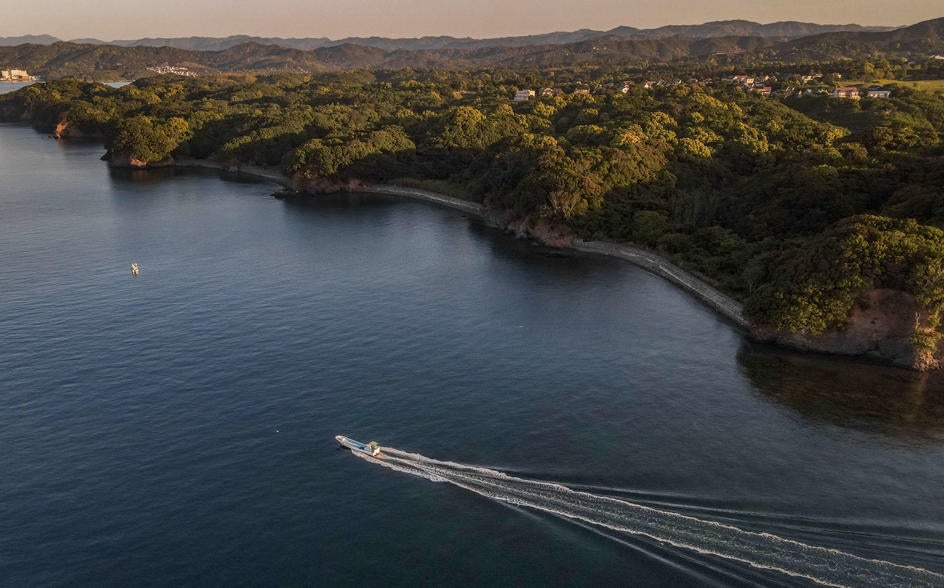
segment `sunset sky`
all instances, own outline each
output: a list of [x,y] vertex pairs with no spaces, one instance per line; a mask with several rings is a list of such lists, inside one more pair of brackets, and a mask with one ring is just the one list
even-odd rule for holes
[[233,34],[291,37],[331,37],[362,36],[411,37],[429,35],[488,37],[531,34],[585,28],[606,30],[622,24],[646,29],[667,24],[696,24],[714,20],[743,19],[766,23],[790,19],[824,24],[903,25],[944,16],[944,4],[939,0],[789,0],[698,0],[569,0],[251,0],[164,0],[160,2],[129,2],[125,0],[33,0],[25,3],[17,0],[15,9],[6,9],[6,17],[0,21],[0,36],[47,33],[64,39],[94,37],[106,40],[138,38],[148,36],[225,36]]

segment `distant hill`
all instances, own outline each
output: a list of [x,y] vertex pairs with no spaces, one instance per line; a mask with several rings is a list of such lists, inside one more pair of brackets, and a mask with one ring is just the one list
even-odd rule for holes
[[103,80],[131,79],[148,75],[147,67],[165,64],[190,64],[199,72],[212,70],[201,63],[207,56],[170,47],[141,47],[127,48],[110,45],[91,45],[57,42],[50,45],[25,44],[12,47],[0,47],[0,64],[13,64],[34,74],[50,79],[73,77]]
[[[325,37],[299,38],[261,37],[245,35],[235,35],[221,38],[203,37],[144,38],[131,40],[104,41],[93,38],[74,39],[69,42],[78,44],[161,47],[168,47],[196,51],[220,51],[247,43],[274,45],[307,51],[330,46],[357,45],[382,49],[386,51],[409,50],[468,49],[495,47],[520,47],[570,44],[600,37],[617,37],[629,39],[648,39],[678,36],[696,38],[752,36],[784,40],[817,34],[842,31],[856,32],[893,30],[893,27],[864,27],[856,24],[838,25],[825,25],[797,22],[781,22],[765,24],[741,20],[707,22],[700,25],[673,25],[650,29],[622,26],[606,31],[586,29],[553,32],[545,34],[478,39],[446,36],[428,36],[416,38],[353,37],[334,40]],[[48,45],[62,40],[49,35],[30,35],[22,37],[0,37],[0,46],[12,46],[27,43]]]
[[[762,25],[745,21],[727,21],[694,26],[663,27],[646,32],[623,26],[605,33],[586,31],[508,38],[498,45],[480,45],[480,40],[431,37],[410,40],[422,48],[397,48],[403,40],[371,38],[304,49],[247,41],[214,50],[160,46],[57,42],[47,45],[33,43],[0,47],[0,64],[12,64],[48,78],[79,77],[101,80],[138,78],[165,70],[161,66],[187,67],[193,72],[278,71],[315,72],[349,69],[450,68],[491,67],[557,67],[588,64],[624,66],[724,54],[742,54],[776,61],[824,61],[881,54],[898,57],[926,56],[944,52],[944,17],[893,30],[875,31],[852,25],[838,25],[834,28],[855,28],[784,39],[792,35],[828,27],[791,22]],[[187,38],[188,45],[204,47],[204,38]],[[309,39],[310,43],[320,43],[323,39]],[[228,37],[229,41],[251,37]],[[380,48],[369,43],[387,44]]]
[[13,46],[30,43],[34,44],[47,45],[60,41],[58,38],[48,35],[23,35],[25,36],[4,37],[0,37],[0,46]]
[[731,20],[705,23],[700,25],[671,25],[643,31],[639,31],[635,33],[646,38],[656,38],[674,36],[697,38],[752,36],[765,38],[792,39],[818,34],[841,32],[876,32],[893,30],[895,27],[864,27],[856,24],[836,25],[826,25],[789,21],[761,24],[755,22],[742,20]]
[[325,38],[270,38],[245,35],[234,35],[222,38],[206,37],[152,38],[129,40],[102,41],[95,39],[77,39],[70,41],[79,44],[106,44],[127,47],[143,46],[154,47],[168,47],[196,51],[222,51],[242,44],[253,43],[264,45],[273,45],[302,50],[312,50],[332,43],[331,39]]
[[879,32],[840,32],[813,35],[780,44],[775,49],[780,55],[801,58],[821,59],[825,56],[831,58],[850,58],[867,56],[875,52],[891,55],[927,54],[944,52],[944,17],[889,31]]

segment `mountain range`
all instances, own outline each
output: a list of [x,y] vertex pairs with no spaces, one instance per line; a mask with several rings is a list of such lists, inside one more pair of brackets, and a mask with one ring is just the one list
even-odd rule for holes
[[[101,80],[131,79],[155,73],[162,66],[184,67],[195,73],[247,71],[323,72],[347,69],[563,67],[577,65],[647,65],[687,58],[703,58],[716,55],[753,57],[784,62],[808,62],[877,56],[916,59],[944,53],[944,17],[901,28],[877,31],[846,24],[835,30],[823,30],[829,26],[793,22],[762,25],[745,21],[727,21],[694,26],[676,26],[644,31],[623,26],[605,32],[587,31],[485,40],[427,37],[420,39],[362,39],[334,42],[306,50],[240,36],[223,39],[193,38],[187,41],[199,47],[211,42],[222,44],[238,39],[242,42],[215,50],[187,48],[144,43],[135,45],[65,42],[19,44],[0,48],[0,66],[22,68],[46,78],[77,77]],[[320,39],[295,40],[316,43]]]
[[[416,38],[353,37],[334,40],[324,37],[300,38],[287,38],[235,35],[222,38],[206,37],[144,38],[132,40],[105,41],[92,38],[73,39],[68,41],[77,44],[161,47],[169,47],[197,51],[219,51],[247,43],[278,46],[307,51],[320,48],[350,44],[372,47],[388,51],[405,50],[466,49],[496,47],[520,47],[574,43],[601,37],[612,37],[635,40],[674,37],[705,38],[735,36],[752,36],[785,40],[823,33],[838,32],[875,32],[892,30],[894,27],[864,27],[856,24],[838,25],[826,25],[789,21],[764,24],[743,20],[731,20],[692,25],[671,25],[650,29],[622,26],[606,31],[583,29],[567,32],[557,32],[535,35],[478,39],[446,36],[428,36]],[[65,40],[48,35],[28,35],[15,37],[0,37],[0,46],[12,46],[28,43],[48,45]]]

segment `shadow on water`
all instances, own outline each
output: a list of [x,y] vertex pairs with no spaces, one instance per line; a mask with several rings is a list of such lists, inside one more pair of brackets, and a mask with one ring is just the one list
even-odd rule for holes
[[247,184],[263,184],[267,183],[276,184],[270,180],[221,170],[195,167],[173,167],[146,169],[138,169],[109,167],[109,177],[114,184],[121,185],[129,185],[137,187],[162,184],[175,178],[188,177],[220,178],[228,182]]
[[138,186],[157,185],[184,174],[197,173],[203,174],[203,169],[193,173],[191,170],[179,170],[172,168],[146,169],[141,169],[120,168],[108,167],[109,179],[116,185],[129,185]]
[[350,210],[367,205],[377,208],[397,206],[402,200],[381,194],[358,192],[338,192],[313,195],[302,193],[283,193],[280,198],[285,207],[305,213],[331,213]]
[[[596,261],[600,258],[584,256],[577,251],[547,246],[532,239],[520,238],[511,233],[498,228],[488,226],[483,222],[470,223],[470,232],[487,240],[492,254],[498,257],[517,260],[527,263],[543,261],[550,265],[565,263],[586,264],[587,261]],[[621,265],[617,262],[612,265]]]
[[286,210],[302,215],[316,215],[322,218],[349,220],[352,212],[369,208],[372,214],[393,215],[411,205],[436,209],[452,218],[466,235],[489,252],[488,261],[513,267],[517,280],[525,280],[529,288],[568,283],[576,287],[586,286],[588,278],[601,278],[616,270],[638,271],[635,267],[621,261],[543,245],[534,240],[520,238],[506,231],[489,225],[479,218],[435,204],[392,195],[358,192],[342,192],[316,195],[283,193],[278,196]]
[[797,412],[804,418],[914,442],[944,442],[944,376],[937,374],[923,374],[903,369],[870,364],[849,359],[787,351],[769,346],[745,342],[738,353],[738,361],[742,371],[756,388],[770,399]]

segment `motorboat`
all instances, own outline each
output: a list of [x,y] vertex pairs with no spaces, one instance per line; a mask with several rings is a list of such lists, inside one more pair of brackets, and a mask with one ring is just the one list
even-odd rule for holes
[[335,438],[341,446],[346,447],[354,451],[366,454],[372,456],[377,456],[380,452],[380,446],[376,441],[372,441],[366,444],[352,439],[343,435],[336,435]]

